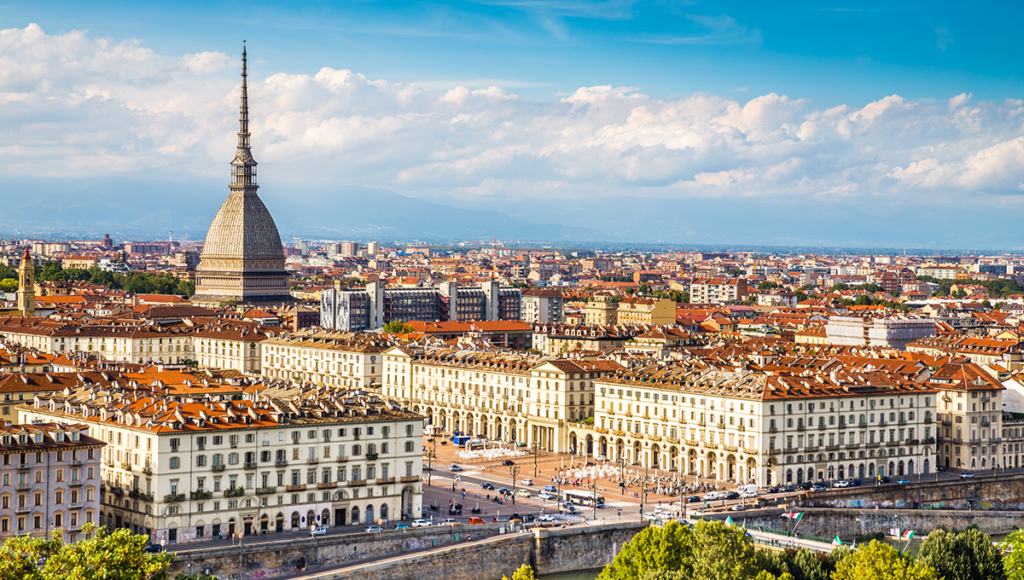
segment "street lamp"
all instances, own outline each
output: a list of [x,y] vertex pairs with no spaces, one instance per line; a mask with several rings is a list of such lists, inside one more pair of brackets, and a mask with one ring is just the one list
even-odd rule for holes
[[512,491],[512,497],[513,505],[515,505],[516,487],[516,479],[520,470],[519,466],[510,466],[510,472],[512,479],[513,490]]
[[648,479],[648,468],[645,463],[645,472],[641,496],[640,511],[640,515],[642,520],[644,513],[644,504],[646,500],[647,495]]
[[433,448],[430,450],[428,450],[428,486],[432,485],[431,484],[432,468],[432,460],[436,455],[436,437],[432,437],[433,441]]
[[620,467],[620,494],[623,494],[625,491],[625,482],[624,469],[625,461],[621,453],[616,461],[616,462]]
[[532,444],[532,448],[533,450],[535,463],[534,467],[535,467],[534,477],[537,478],[538,476],[538,451],[540,447],[540,443],[535,439]]

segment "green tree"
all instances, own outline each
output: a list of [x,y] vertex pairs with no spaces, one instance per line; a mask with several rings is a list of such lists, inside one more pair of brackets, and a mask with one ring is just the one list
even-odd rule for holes
[[511,579],[505,576],[501,580],[534,580],[534,575],[533,570],[531,566],[527,564],[523,564],[512,576]]
[[183,572],[175,575],[173,580],[219,580],[216,575],[200,574],[188,574]]
[[652,290],[651,286],[647,283],[645,282],[640,285],[638,291],[640,294],[647,295],[651,294]]
[[400,319],[391,321],[384,325],[383,329],[383,333],[392,334],[397,334],[410,333],[414,331],[414,327],[412,325],[406,324]]
[[3,278],[5,279],[0,280],[0,290],[7,292],[13,292],[17,290],[19,286],[19,283],[17,279]]
[[164,578],[174,555],[165,553],[151,554],[145,552],[147,536],[132,534],[126,527],[110,532],[105,528],[96,528],[90,523],[83,526],[82,533],[85,538],[71,544],[64,544],[61,539],[61,530],[55,530],[49,539],[36,537],[20,536],[6,540],[0,553],[0,580],[155,580]]
[[238,301],[234,299],[226,299],[228,300],[223,300],[218,303],[220,308],[233,308],[238,306]]
[[1008,580],[1024,580],[1024,530],[1017,529],[1010,533],[1000,546],[1010,550],[1005,556],[1003,560],[1005,575]]
[[780,287],[780,285],[774,282],[770,281],[765,281],[758,284],[757,289],[762,291],[775,289]]
[[691,296],[689,292],[681,292],[680,298],[677,302],[684,303],[690,303],[691,301]]
[[887,544],[872,540],[869,544],[858,549],[840,560],[832,576],[832,580],[939,580],[939,576],[933,567],[915,560],[911,556],[899,553],[895,548]]
[[922,546],[919,555],[922,562],[931,566],[946,580],[1002,580],[1006,578],[1000,551],[991,541],[989,536],[975,529],[971,528],[958,533],[945,530],[937,530],[929,534]]
[[[718,521],[700,521],[692,529],[671,521],[662,528],[647,528],[626,544],[610,565],[603,570],[598,580],[636,580],[662,571],[681,574],[681,578],[713,578],[717,580],[751,580],[758,574],[756,550],[742,528],[727,525]],[[669,574],[666,579],[675,578]]]

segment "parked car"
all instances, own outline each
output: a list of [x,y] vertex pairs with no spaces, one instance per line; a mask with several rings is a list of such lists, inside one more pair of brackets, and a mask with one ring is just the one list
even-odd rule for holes
[[495,490],[495,486],[492,484],[488,482],[483,482],[485,483],[481,484],[481,488],[487,490]]
[[452,472],[459,472],[464,471],[462,467],[454,463],[450,465],[449,470]]
[[365,531],[368,533],[373,533],[380,532],[381,528],[380,527],[375,525],[372,525],[367,527]]
[[884,476],[880,478],[880,482],[883,484],[888,484],[892,482],[891,478],[887,476]]
[[825,485],[821,483],[818,483],[813,485],[812,490],[815,491],[824,491],[827,489]]
[[691,495],[686,498],[687,503],[692,503],[701,501],[701,500],[700,496],[695,495]]
[[517,513],[513,513],[510,517],[510,521],[514,522],[517,521],[522,522],[524,521],[522,516],[521,515]]
[[524,486],[531,486],[534,484],[533,483],[532,479],[526,478],[521,481],[520,484]]
[[549,492],[556,492],[557,490],[556,486],[551,485],[548,485],[544,486],[543,490]]
[[754,498],[758,497],[758,492],[756,491],[746,491],[742,493],[741,492],[740,497],[745,499]]
[[768,494],[774,494],[779,493],[780,489],[776,486],[772,486],[765,489],[765,493]]
[[401,523],[398,523],[394,525],[393,529],[396,530],[404,530],[409,529],[409,526],[405,524]]
[[514,466],[515,462],[510,459],[503,459],[501,463],[502,466]]
[[849,482],[845,480],[839,480],[834,483],[834,487],[837,488],[846,488],[850,486],[850,482]]
[[327,528],[323,526],[319,526],[311,529],[311,537],[321,536],[325,536],[327,533]]
[[734,504],[728,509],[731,511],[743,511],[747,508],[742,504]]
[[441,522],[442,525],[451,524],[458,524],[460,523],[457,519],[453,518],[447,518]]
[[897,484],[909,484],[910,482],[911,481],[905,478],[900,478],[897,482]]
[[543,491],[539,493],[537,497],[543,499],[548,500],[552,500],[557,499],[555,495],[546,491]]
[[960,478],[965,479],[969,479],[974,478],[974,474],[969,472],[965,472],[960,474]]
[[791,493],[796,491],[796,487],[792,485],[787,485],[787,486],[780,488],[780,491],[784,493]]
[[720,499],[732,500],[740,499],[740,493],[733,491],[729,491],[724,493]]
[[721,499],[721,494],[718,492],[707,492],[702,498],[703,501],[713,501]]
[[862,481],[861,479],[852,479],[854,480],[850,481],[850,485],[854,487],[861,486],[863,482]]
[[147,553],[159,553],[163,552],[163,546],[159,544],[150,544],[146,546],[144,551]]
[[537,518],[539,522],[544,523],[549,523],[554,522],[554,516],[553,516],[549,514],[542,514]]
[[606,461],[607,459],[607,457],[605,455],[601,454],[595,456],[595,460],[600,461]]
[[478,517],[472,517],[468,519],[468,524],[473,525],[480,524],[484,524],[486,523],[482,518]]
[[521,489],[519,489],[517,494],[519,497],[528,498],[532,497],[532,496],[529,490]]
[[499,488],[497,491],[498,494],[505,496],[510,496],[513,494],[512,493],[509,489],[505,488]]
[[433,525],[431,521],[424,519],[417,519],[412,521],[412,528],[429,527]]

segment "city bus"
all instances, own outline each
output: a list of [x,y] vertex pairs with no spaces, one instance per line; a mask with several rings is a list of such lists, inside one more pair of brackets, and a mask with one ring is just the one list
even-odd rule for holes
[[579,505],[590,507],[595,505],[599,508],[604,508],[605,498],[596,494],[596,492],[589,491],[567,490],[563,492],[564,502]]

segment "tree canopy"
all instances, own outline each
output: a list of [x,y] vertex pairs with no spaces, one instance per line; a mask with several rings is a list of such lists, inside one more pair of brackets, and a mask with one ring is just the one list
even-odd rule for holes
[[919,556],[921,561],[933,567],[944,580],[1004,580],[1006,576],[1000,551],[991,541],[990,537],[974,528],[970,528],[959,533],[945,530],[937,530],[930,533],[920,549]]
[[134,534],[124,527],[110,532],[105,528],[96,528],[91,523],[84,526],[81,533],[84,538],[72,544],[63,543],[60,529],[54,531],[50,538],[19,536],[6,540],[0,553],[0,580],[162,580],[173,558],[172,553],[151,554],[145,552],[147,536]]
[[410,333],[414,331],[414,326],[405,323],[400,319],[391,321],[384,325],[382,333],[391,334],[399,334]]
[[873,540],[868,544],[850,553],[839,561],[831,580],[939,580],[939,576],[934,568],[906,554],[899,553],[893,546]]
[[195,292],[195,283],[188,280],[178,280],[169,271],[157,274],[146,272],[133,272],[125,273],[104,271],[95,265],[87,269],[73,268],[63,269],[58,261],[49,261],[41,267],[36,266],[36,279],[40,281],[67,281],[80,280],[114,289],[122,289],[137,294],[171,294],[191,297]]

